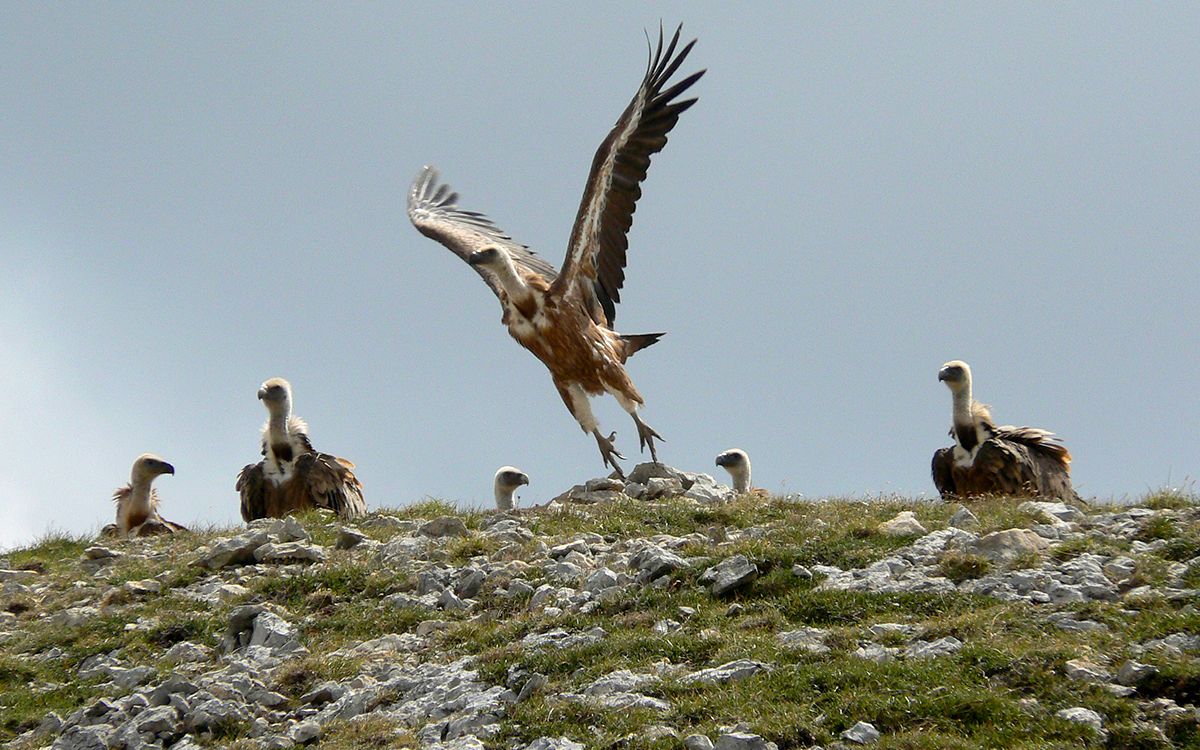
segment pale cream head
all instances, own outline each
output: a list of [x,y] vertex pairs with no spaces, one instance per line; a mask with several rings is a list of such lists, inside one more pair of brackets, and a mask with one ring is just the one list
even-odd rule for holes
[[514,299],[519,299],[529,294],[529,288],[519,272],[508,250],[498,245],[489,245],[469,255],[467,260],[470,265],[478,269],[482,269],[495,278],[504,292]]
[[468,263],[473,266],[480,266],[494,271],[498,271],[506,266],[510,260],[505,249],[496,245],[490,245],[470,254],[467,259]]
[[751,487],[751,464],[747,453],[741,449],[734,448],[725,451],[718,455],[715,460],[716,465],[726,469],[734,481],[734,489],[740,493],[748,492]]
[[510,466],[502,466],[496,472],[494,478],[494,494],[497,508],[501,510],[509,510],[514,507],[513,494],[520,486],[529,484],[529,477],[518,468]]
[[157,455],[145,452],[134,461],[131,472],[131,482],[136,483],[149,481],[162,474],[174,474],[175,470],[173,466]]
[[291,387],[289,382],[283,378],[275,377],[266,381],[261,385],[257,395],[272,416],[287,415],[291,408]]
[[951,392],[957,394],[971,387],[971,371],[967,363],[959,360],[954,360],[946,363],[939,369],[938,380],[944,382]]

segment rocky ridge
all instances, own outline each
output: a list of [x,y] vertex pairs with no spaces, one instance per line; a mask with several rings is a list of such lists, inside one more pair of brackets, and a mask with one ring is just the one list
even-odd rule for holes
[[[1054,695],[1010,686],[1021,715],[1088,744],[1127,734],[1175,742],[1194,721],[1200,640],[1195,627],[1199,561],[1192,547],[1200,522],[1196,506],[1081,509],[1059,503],[998,501],[986,511],[921,503],[809,503],[734,496],[710,478],[641,464],[624,484],[601,478],[572,489],[541,510],[459,514],[437,505],[374,513],[352,527],[323,514],[256,522],[241,531],[198,535],[195,549],[179,538],[79,545],[77,555],[50,560],[35,548],[0,560],[0,648],[5,659],[34,663],[21,700],[0,702],[13,748],[138,748],[355,746],[366,738],[400,748],[565,748],[601,746],[589,726],[629,747],[749,748],[870,744],[905,731],[889,711],[872,713],[855,701],[826,705],[788,685],[808,684],[835,662],[857,675],[885,669],[897,679],[944,679],[924,664],[952,670],[994,658],[989,626],[1028,638],[1030,624],[1055,635],[1035,661],[1068,687]],[[777,686],[796,701],[796,709],[754,709],[734,698]],[[979,687],[989,692],[1012,677],[1000,663]],[[971,737],[981,729],[941,719],[941,731]],[[38,695],[60,710],[30,707]],[[1054,705],[1064,692],[1079,705]]]

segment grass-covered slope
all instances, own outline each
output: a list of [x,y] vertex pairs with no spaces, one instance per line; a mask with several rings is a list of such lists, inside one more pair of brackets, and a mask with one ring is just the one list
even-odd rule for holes
[[[1199,747],[1200,649],[1200,509],[1190,497],[1160,494],[1145,498],[1140,512],[1095,507],[1064,521],[1005,498],[970,504],[977,521],[939,537],[961,506],[895,500],[803,502],[749,496],[709,506],[685,499],[577,505],[499,516],[432,503],[374,513],[353,526],[366,538],[356,544],[336,519],[315,512],[296,519],[311,538],[297,542],[324,560],[200,566],[221,539],[248,533],[240,528],[136,541],[53,538],[0,557],[0,740],[21,747],[65,746],[89,720],[101,723],[108,747],[287,747],[294,739],[331,747],[525,747],[540,737],[567,738],[591,748],[681,747],[689,734],[717,739],[737,726],[785,749],[852,743],[840,734],[862,720],[875,726],[881,748],[970,747]],[[226,635],[237,607],[259,604],[292,626],[297,645],[253,651]],[[434,691],[434,680],[415,688],[402,677],[463,658],[475,704],[426,706],[416,694]],[[758,573],[719,597],[702,575],[711,566],[739,555]],[[157,702],[152,690],[174,678],[201,688],[164,708],[165,724],[136,723]],[[1029,548],[994,551],[979,539],[1015,527],[1043,540]],[[217,722],[195,719],[200,695],[242,706]],[[880,526],[907,510],[926,531],[892,535]],[[705,682],[701,670],[740,661],[742,676]],[[350,711],[315,688],[329,683],[358,699]],[[1101,729],[1058,715],[1080,706],[1100,715]],[[404,636],[402,646],[355,648],[392,633]],[[626,689],[605,689],[601,678],[632,671]],[[252,698],[236,695],[238,679],[249,680]],[[950,539],[944,548],[922,551],[931,539]],[[316,740],[296,727],[314,721]],[[661,551],[660,569],[644,560]]]

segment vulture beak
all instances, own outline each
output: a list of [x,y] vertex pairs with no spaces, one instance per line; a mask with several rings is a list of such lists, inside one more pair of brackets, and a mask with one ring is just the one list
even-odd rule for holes
[[944,368],[939,371],[938,380],[941,382],[948,380],[948,371]]
[[529,485],[530,481],[528,475],[522,474],[519,480],[519,484],[524,485]]
[[467,259],[468,264],[472,266],[477,266],[483,262],[483,258],[480,252],[473,252]]
[[175,468],[169,463],[163,462],[163,473],[174,475],[175,473]]
[[731,456],[726,454],[722,454],[717,457],[715,461],[715,465],[723,467],[728,466],[731,460]]
[[266,395],[266,389],[260,388],[257,392],[257,399],[261,400],[265,399]]

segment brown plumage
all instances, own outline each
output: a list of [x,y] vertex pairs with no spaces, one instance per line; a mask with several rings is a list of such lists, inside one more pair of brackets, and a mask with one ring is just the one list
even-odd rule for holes
[[503,309],[502,320],[512,336],[547,366],[559,394],[584,431],[594,435],[605,463],[621,474],[616,458],[623,458],[611,443],[615,435],[602,435],[587,398],[610,392],[634,420],[643,450],[648,446],[656,462],[655,440],[662,437],[640,419],[637,411],[645,402],[623,367],[630,355],[655,343],[663,333],[624,335],[614,332],[615,308],[625,277],[627,235],[652,155],[662,149],[679,116],[697,99],[675,100],[705,72],[699,71],[664,89],[693,46],[694,40],[678,50],[679,29],[665,48],[662,31],[639,89],[595,154],[560,274],[537,254],[514,241],[482,214],[461,209],[450,186],[438,183],[438,173],[428,166],[418,175],[407,201],[410,219],[421,233],[440,242],[473,267],[499,298]]
[[258,393],[270,415],[262,433],[262,461],[245,466],[238,477],[236,487],[241,499],[241,514],[245,521],[270,517],[281,518],[293,512],[313,508],[324,508],[334,512],[343,519],[353,519],[367,512],[361,484],[352,471],[355,465],[346,459],[315,451],[307,433],[307,425],[299,418],[291,415],[291,388],[289,383],[281,378],[273,378],[263,383]]
[[974,401],[971,396],[971,371],[964,361],[951,361],[942,367],[938,376],[953,393],[953,419],[950,433],[956,445],[935,451],[931,467],[934,483],[943,498],[965,498],[986,495],[1029,496],[1051,497],[1076,501],[1080,499],[1072,486],[1069,473],[1071,457],[1067,448],[1046,430],[1028,427],[998,426],[994,424],[987,406]]
[[188,531],[184,526],[164,519],[159,512],[160,499],[157,492],[151,485],[155,478],[163,474],[174,474],[174,467],[156,455],[147,453],[140,456],[133,463],[130,482],[114,491],[113,500],[116,505],[116,522],[105,527],[101,534],[112,536],[139,537]]

